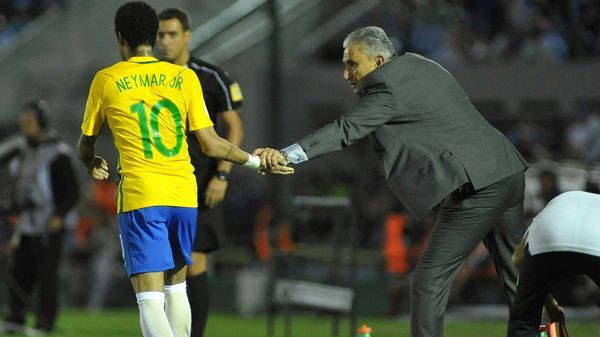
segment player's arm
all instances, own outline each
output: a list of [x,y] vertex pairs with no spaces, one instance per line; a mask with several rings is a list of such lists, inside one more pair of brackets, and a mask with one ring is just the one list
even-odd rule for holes
[[[231,171],[233,164],[232,162],[222,160],[218,162],[217,173],[209,182],[204,195],[204,201],[207,206],[211,208],[220,203],[224,198],[228,185],[228,177]],[[233,109],[221,113],[222,118],[227,131],[225,139],[238,148],[242,141],[244,135],[243,122],[237,110]]]
[[522,262],[524,255],[525,246],[528,234],[528,232],[527,231],[513,253],[512,258],[513,264],[518,268],[516,269],[520,271]]
[[[249,168],[262,171],[265,167],[261,165],[261,159],[257,156],[251,155],[236,146],[230,142],[222,138],[215,132],[212,121],[208,117],[200,83],[195,73],[186,68],[190,85],[189,87],[190,97],[188,113],[188,125],[190,132],[194,132],[201,146],[203,153],[210,157],[243,165]],[[269,172],[280,174],[289,174],[293,173],[294,169],[283,166],[288,163],[283,161],[281,166],[269,168]]]
[[102,158],[95,155],[95,143],[98,136],[87,136],[82,133],[77,144],[76,151],[79,158],[86,168],[87,172],[95,179],[100,180],[106,180],[109,176],[108,165],[106,161]]
[[94,178],[98,180],[103,180],[107,179],[109,175],[107,162],[102,158],[95,155],[95,142],[105,120],[104,109],[102,105],[105,85],[110,78],[101,72],[98,72],[93,79],[88,96],[84,113],[83,120],[81,127],[81,135],[76,147],[76,151],[79,158],[86,168],[88,173]]
[[[244,136],[243,122],[237,110],[233,109],[234,110],[229,110],[222,113],[221,114],[225,126],[227,130],[227,134],[225,139],[238,148],[240,146]],[[220,161],[216,170],[229,173],[231,171],[233,163],[226,161]]]
[[294,165],[334,151],[342,150],[370,134],[375,130],[390,121],[404,122],[413,121],[415,117],[406,112],[398,113],[399,108],[406,111],[406,107],[398,107],[396,98],[392,90],[385,82],[376,82],[370,85],[366,94],[361,97],[360,102],[349,111],[330,123],[313,132],[296,143],[281,150],[277,150],[269,148],[258,148],[252,153],[261,157],[261,163],[269,168],[276,164],[280,157],[285,157]]
[[[223,160],[238,164],[257,170],[261,170],[265,168],[260,165],[260,158],[252,155],[240,149],[228,141],[222,138],[217,134],[212,126],[196,130],[194,132],[201,146],[202,150],[207,156],[221,160]],[[294,172],[293,168],[285,166],[288,163],[283,160],[281,160],[280,165],[269,170],[269,172],[279,174],[290,174]]]

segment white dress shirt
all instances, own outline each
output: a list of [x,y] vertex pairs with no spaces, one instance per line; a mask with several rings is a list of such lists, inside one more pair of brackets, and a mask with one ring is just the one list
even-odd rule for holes
[[295,143],[283,149],[282,151],[286,154],[287,158],[291,163],[296,164],[309,160],[305,152],[299,144]]

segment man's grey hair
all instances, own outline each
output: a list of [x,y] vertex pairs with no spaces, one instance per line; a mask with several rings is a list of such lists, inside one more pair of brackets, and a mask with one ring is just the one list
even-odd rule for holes
[[343,43],[343,48],[347,48],[351,43],[361,43],[364,52],[367,56],[372,58],[381,55],[386,63],[395,53],[395,51],[392,43],[389,39],[384,30],[376,26],[369,26],[365,27],[359,28],[349,34],[345,39]]

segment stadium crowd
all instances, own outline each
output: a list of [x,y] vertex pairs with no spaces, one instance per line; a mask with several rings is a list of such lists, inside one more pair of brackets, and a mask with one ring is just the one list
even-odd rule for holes
[[[363,18],[362,23],[378,25],[388,32],[397,50],[415,52],[433,59],[444,65],[455,65],[485,62],[521,61],[535,63],[558,63],[597,56],[600,51],[600,3],[593,0],[560,1],[546,0],[533,1],[523,0],[418,0],[401,1],[385,0],[369,15]],[[339,38],[335,37],[325,52],[325,56],[332,60],[338,61],[337,51]],[[341,6],[347,2],[335,0],[335,4]],[[330,6],[332,13],[340,7]]]
[[14,42],[19,32],[36,18],[38,17],[50,8],[54,6],[62,5],[63,1],[59,0],[0,0],[0,50],[1,50]]

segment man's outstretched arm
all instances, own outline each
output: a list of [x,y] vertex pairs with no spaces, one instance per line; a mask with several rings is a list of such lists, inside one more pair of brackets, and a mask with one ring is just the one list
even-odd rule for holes
[[287,166],[287,161],[282,157],[277,161],[275,161],[275,165],[268,167],[262,165],[260,157],[248,153],[240,149],[218,135],[215,131],[213,127],[208,127],[193,131],[200,142],[203,151],[207,156],[222,160],[228,161],[245,166],[252,169],[259,170],[267,170],[271,173],[278,174],[292,174],[295,170],[292,168]]

